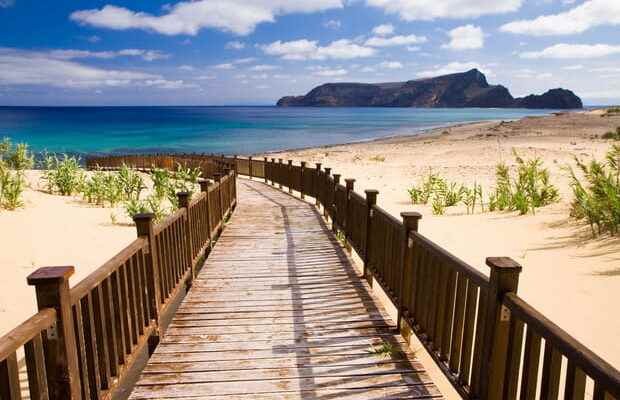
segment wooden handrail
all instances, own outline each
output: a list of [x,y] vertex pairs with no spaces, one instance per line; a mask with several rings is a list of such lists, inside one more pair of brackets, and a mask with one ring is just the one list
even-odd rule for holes
[[56,311],[52,308],[47,308],[40,311],[1,337],[0,338],[0,361],[5,360],[14,353],[22,346],[47,329],[53,326],[56,320]]
[[[54,400],[89,398],[110,399],[115,388],[120,385],[145,347],[152,353],[164,328],[160,315],[175,307],[179,298],[192,283],[198,263],[216,238],[209,226],[216,225],[218,230],[223,229],[223,221],[236,207],[236,175],[227,165],[222,167],[226,174],[209,188],[218,201],[212,203],[206,185],[202,185],[203,191],[190,202],[188,193],[178,193],[180,209],[159,224],[155,224],[153,214],[140,214],[135,216],[138,238],[74,286],[69,288],[69,277],[75,272],[73,267],[42,267],[28,277],[28,283],[36,287],[39,312],[0,339],[0,398],[11,399],[18,395],[22,385],[19,378],[16,351],[24,346],[28,368],[28,384],[32,398],[47,398]],[[158,156],[170,166],[175,157]],[[208,224],[207,234],[200,225]],[[144,162],[144,158],[135,157],[137,161]]]

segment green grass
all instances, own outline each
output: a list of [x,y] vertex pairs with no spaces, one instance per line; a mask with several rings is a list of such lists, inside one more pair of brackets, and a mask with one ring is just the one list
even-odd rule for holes
[[603,139],[620,140],[620,127],[617,127],[615,131],[609,131],[603,134],[601,137]]
[[496,166],[496,183],[494,191],[489,196],[489,210],[492,211],[517,211],[522,215],[529,213],[535,213],[536,209],[553,203],[559,201],[559,193],[556,187],[550,183],[550,175],[548,169],[544,168],[543,164],[541,159],[537,157],[532,159],[526,160],[520,157],[517,153],[513,151],[517,165],[516,177],[510,175],[510,171],[506,164],[501,163]]
[[572,168],[567,167],[571,178],[571,187],[573,191],[573,200],[571,204],[571,216],[577,219],[587,221],[591,228],[594,236],[607,232],[613,235],[617,235],[620,229],[620,145],[613,145],[606,155],[606,160],[602,162],[593,160],[588,164],[582,162],[576,158],[577,166],[584,178],[580,179]]
[[0,144],[0,208],[8,210],[14,210],[23,206],[23,193],[26,187],[26,182],[24,174],[25,170],[33,167],[34,163],[34,159],[28,148],[28,144],[21,144],[13,145],[9,138],[4,138]]

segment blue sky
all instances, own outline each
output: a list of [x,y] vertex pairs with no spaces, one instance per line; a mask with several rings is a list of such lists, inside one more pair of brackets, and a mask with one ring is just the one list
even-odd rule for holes
[[241,0],[149,1],[0,0],[0,105],[187,105],[272,104],[283,95],[303,94],[320,83],[342,81],[379,82],[408,80],[477,68],[486,73],[489,82],[505,84],[516,97],[558,87],[573,89],[588,104],[620,104],[620,0]]

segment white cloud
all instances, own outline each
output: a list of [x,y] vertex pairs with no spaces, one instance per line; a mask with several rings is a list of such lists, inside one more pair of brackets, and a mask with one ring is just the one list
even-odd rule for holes
[[582,65],[569,65],[571,66],[566,66],[561,69],[568,70],[581,70],[585,67]]
[[257,72],[264,71],[270,71],[280,69],[281,67],[273,65],[256,65],[248,69],[251,71],[255,71]]
[[107,5],[100,9],[81,10],[72,13],[70,17],[74,21],[87,25],[117,30],[140,29],[167,35],[196,35],[201,29],[210,28],[242,35],[246,35],[254,31],[258,24],[268,22],[275,22],[276,16],[294,13],[311,13],[330,9],[343,7],[342,0],[306,0],[300,1],[278,0],[263,0],[250,2],[243,0],[200,0],[180,2],[170,7],[166,14],[158,16],[143,12],[135,11],[122,7]]
[[380,69],[381,68],[386,69],[402,69],[403,67],[402,63],[395,61],[385,61],[379,64]]
[[177,68],[180,70],[190,72],[195,70],[196,69],[192,66],[188,65],[182,65]]
[[445,65],[437,65],[432,69],[419,72],[415,75],[421,78],[432,77],[451,74],[463,72],[473,69],[477,69],[483,73],[488,76],[494,76],[493,71],[488,67],[475,62],[452,62]]
[[201,75],[195,78],[197,80],[203,80],[201,81],[208,80],[212,80],[216,79],[216,76],[214,75]]
[[565,12],[553,15],[546,15],[530,20],[520,20],[507,23],[500,27],[501,31],[519,34],[524,34],[536,36],[555,35],[566,35],[580,33],[595,27],[605,25],[620,25],[620,1],[616,0],[589,0],[570,10]]
[[520,58],[533,59],[549,58],[552,59],[584,59],[602,57],[620,53],[620,45],[595,44],[591,45],[585,44],[570,44],[562,43],[551,46],[539,51],[524,52],[520,54]]
[[5,48],[0,50],[0,68],[3,72],[0,76],[0,85],[41,85],[66,88],[87,88],[110,87],[143,86],[167,89],[190,86],[181,81],[169,81],[159,75],[137,71],[106,69],[86,65],[66,59],[51,56],[49,53],[31,52]]
[[323,24],[324,27],[330,29],[334,29],[336,30],[340,28],[341,26],[341,22],[338,20],[333,19],[325,22]]
[[55,58],[67,60],[85,58],[90,58],[109,59],[126,56],[129,57],[139,57],[146,61],[151,61],[169,58],[169,55],[156,50],[132,49],[126,49],[115,51],[104,51],[94,52],[86,50],[65,49],[63,50],[53,50],[49,52],[49,56]]
[[232,62],[235,64],[245,64],[254,62],[257,59],[254,57],[246,57],[248,58],[243,58],[237,59]]
[[407,51],[412,52],[416,52],[421,50],[421,47],[417,46],[408,46],[407,49]]
[[484,33],[480,27],[472,25],[466,25],[455,28],[448,32],[451,40],[448,44],[441,45],[444,48],[454,50],[462,50],[479,49],[484,46]]
[[368,66],[367,66],[363,68],[359,71],[366,73],[371,73],[376,71],[375,68]]
[[277,41],[267,45],[258,46],[268,55],[279,56],[284,59],[291,60],[306,60],[311,59],[315,60],[334,59],[351,59],[371,56],[375,54],[375,50],[371,48],[358,45],[346,39],[335,41],[326,46],[319,46],[316,41],[312,41],[304,39],[286,42]]
[[255,89],[263,90],[268,89],[271,87],[267,85],[259,85],[255,87],[257,88]]
[[401,46],[424,43],[428,40],[425,36],[417,36],[413,34],[412,35],[402,36],[404,35],[393,36],[388,38],[384,37],[377,37],[377,36],[369,38],[365,43],[366,46],[379,47],[384,47]]
[[86,38],[85,38],[88,42],[93,43],[97,43],[101,41],[101,39],[100,37],[96,35],[93,35]]
[[235,68],[235,65],[231,63],[223,63],[215,65],[211,68],[222,70],[231,70]]
[[383,24],[377,26],[373,28],[372,33],[378,36],[386,36],[391,35],[394,33],[395,29],[393,25],[391,24]]
[[386,13],[397,14],[405,21],[422,20],[432,20],[438,18],[452,18],[457,19],[478,17],[484,15],[500,14],[518,10],[524,0],[419,0],[366,0],[367,5],[382,8]]
[[0,0],[0,8],[7,8],[13,6],[15,2],[14,0]]
[[315,76],[326,77],[336,77],[343,76],[348,74],[348,70],[341,68],[333,69],[318,67],[320,68],[313,73]]
[[240,50],[245,48],[245,44],[243,42],[237,41],[231,41],[226,43],[225,48],[228,49]]

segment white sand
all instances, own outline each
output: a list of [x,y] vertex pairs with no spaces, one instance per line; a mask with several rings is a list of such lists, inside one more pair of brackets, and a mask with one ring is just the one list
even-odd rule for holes
[[[509,256],[523,265],[519,294],[548,317],[616,367],[620,368],[620,320],[617,316],[617,308],[620,303],[620,238],[603,237],[593,240],[589,228],[569,219],[570,190],[567,175],[562,166],[572,164],[574,155],[587,159],[594,156],[601,160],[612,142],[590,139],[593,134],[599,135],[620,125],[620,116],[602,118],[594,113],[580,113],[542,118],[530,118],[506,124],[484,123],[439,130],[422,138],[399,138],[359,144],[345,145],[267,155],[272,157],[322,163],[324,167],[331,167],[333,172],[357,179],[355,187],[360,194],[365,189],[379,189],[378,204],[397,217],[400,212],[414,210],[423,213],[420,232],[488,275],[484,260],[488,256]],[[411,205],[406,189],[428,172],[429,168],[450,180],[470,185],[475,181],[483,185],[486,199],[494,183],[495,165],[502,160],[514,165],[513,148],[523,157],[541,156],[562,194],[562,202],[537,210],[536,215],[519,216],[515,213],[490,213],[467,215],[464,206],[449,208],[445,216],[433,216],[430,206]],[[386,158],[383,162],[370,159],[377,156]]]

